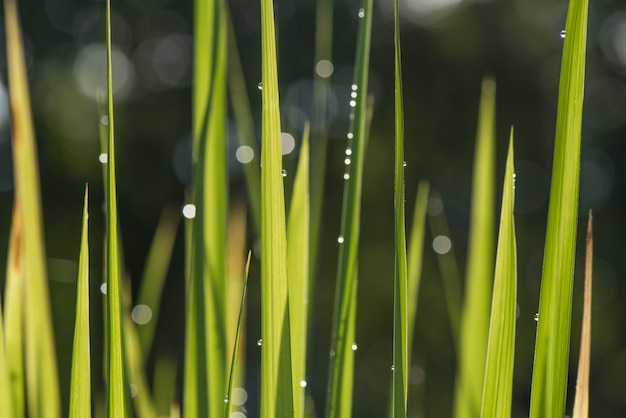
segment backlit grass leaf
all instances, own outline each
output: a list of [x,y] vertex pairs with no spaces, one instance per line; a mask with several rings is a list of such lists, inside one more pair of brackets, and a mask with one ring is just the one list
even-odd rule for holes
[[481,418],[511,417],[516,316],[517,304],[517,267],[516,238],[514,220],[515,177],[514,168],[513,130],[511,134],[505,172],[496,261],[488,339],[481,413]]
[[26,394],[29,416],[33,418],[44,417],[59,417],[61,413],[57,371],[57,363],[51,314],[45,258],[37,152],[30,102],[27,71],[24,53],[22,36],[16,0],[5,0],[5,24],[7,44],[9,98],[11,113],[11,125],[15,188],[15,205],[21,219],[28,220],[21,224],[21,231],[15,231],[19,237],[19,245],[14,249],[18,258],[23,257],[23,305],[28,307],[28,314],[24,316],[26,380]]
[[531,395],[530,418],[559,417],[564,415],[568,368],[572,294],[578,208],[582,113],[583,106],[588,4],[588,0],[570,0],[568,12],[561,67],[554,154],[540,298]]
[[14,417],[11,385],[5,347],[4,334],[4,327],[1,301],[0,304],[0,403],[3,407],[3,413],[9,418]]

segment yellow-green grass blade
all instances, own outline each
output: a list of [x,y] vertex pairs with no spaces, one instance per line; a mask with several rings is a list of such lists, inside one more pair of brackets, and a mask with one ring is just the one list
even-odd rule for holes
[[589,380],[590,366],[591,344],[591,319],[592,297],[593,255],[593,244],[592,213],[590,209],[589,214],[587,227],[586,250],[585,275],[583,315],[577,379],[573,413],[573,418],[587,418],[589,407]]
[[235,336],[233,345],[227,391],[225,401],[227,405],[225,409],[224,417],[227,418],[231,417],[232,410],[233,408],[231,400],[233,399],[233,387],[238,373],[237,366],[239,355],[239,346],[240,336],[242,332],[242,326],[245,309],[245,302],[247,291],[247,284],[251,255],[251,251],[248,254],[245,271],[245,276],[237,320]]
[[163,354],[157,356],[154,369],[153,390],[153,397],[155,409],[158,416],[167,416],[170,410],[171,406],[175,401],[177,388],[172,382],[176,382],[178,369],[176,359],[169,355]]
[[14,417],[13,405],[11,386],[6,354],[4,337],[2,309],[2,305],[0,302],[0,404],[3,408],[3,413],[9,418]]
[[530,418],[559,417],[564,415],[568,368],[572,294],[578,208],[582,113],[584,96],[584,83],[588,6],[588,0],[571,0],[569,4],[561,69],[552,177],[544,255],[542,282],[540,294],[531,397]]
[[194,8],[195,13],[194,22],[194,82],[192,106],[193,130],[193,162],[192,200],[196,207],[196,215],[192,221],[190,249],[190,276],[188,280],[187,333],[185,364],[184,412],[186,417],[218,417],[223,415],[226,386],[227,358],[227,318],[226,303],[227,297],[226,250],[227,206],[226,131],[226,101],[227,31],[225,2],[221,0],[204,1],[196,0]]
[[407,417],[408,373],[409,369],[408,360],[408,303],[407,299],[408,287],[405,200],[405,191],[404,168],[405,164],[404,151],[404,120],[401,57],[399,13],[398,0],[394,0],[394,45],[395,67],[395,170],[394,183],[395,255],[394,278],[394,315],[392,385],[392,417]]
[[149,321],[138,321],[137,332],[144,361],[148,358],[152,345],[160,308],[163,289],[169,267],[180,218],[180,210],[170,205],[163,210],[147,258],[137,300],[137,305],[133,308],[133,312],[150,315]]
[[126,406],[128,402],[129,389],[127,384],[124,357],[121,275],[122,270],[119,238],[118,231],[116,176],[115,170],[116,164],[114,126],[114,115],[111,40],[111,0],[107,0],[106,7],[107,86],[108,126],[108,163],[107,170],[108,186],[105,193],[107,203],[106,220],[107,218],[106,261],[108,278],[107,283],[107,316],[106,327],[108,331],[108,348],[107,411],[108,417],[123,418],[127,416]]
[[88,186],[85,190],[83,217],[83,223],[80,248],[77,287],[76,314],[72,360],[70,395],[70,409],[69,414],[70,418],[86,418],[91,416],[91,373],[90,350],[89,297],[89,254],[88,231]]
[[511,417],[514,356],[517,295],[517,262],[514,217],[515,178],[514,167],[513,131],[512,129],[506,165],[503,192],[494,281],[486,360],[485,365],[485,377],[480,417],[485,418]]
[[454,414],[455,418],[472,418],[478,416],[481,406],[489,323],[489,316],[494,266],[495,194],[495,101],[496,85],[493,79],[485,78],[482,83],[475,150],[467,268],[465,286],[465,296],[461,316],[459,341],[460,345],[455,393]]
[[5,351],[7,372],[10,382],[11,405],[14,417],[19,418],[25,416],[25,403],[24,382],[25,376],[23,346],[24,342],[23,327],[24,320],[23,315],[23,293],[24,255],[21,249],[20,242],[22,234],[21,215],[18,206],[14,202],[7,260],[7,267],[4,298],[5,303],[4,318],[4,343],[3,347]]
[[249,98],[247,94],[246,85],[236,41],[233,24],[229,13],[228,26],[228,83],[230,98],[232,103],[233,115],[237,128],[240,145],[248,147],[252,154],[252,159],[248,162],[243,164],[243,168],[248,198],[248,202],[254,224],[256,235],[260,236],[261,219],[260,198],[261,188],[260,157]]
[[355,324],[356,320],[358,248],[360,228],[360,201],[362,186],[363,164],[369,127],[367,121],[368,109],[373,101],[367,98],[372,15],[372,0],[365,0],[363,7],[358,13],[360,22],[355,71],[355,83],[352,91],[357,94],[352,134],[353,138],[351,146],[352,153],[344,189],[341,230],[340,236],[338,240],[340,248],[331,343],[329,381],[327,403],[327,418],[347,417],[351,415],[352,405]]
[[10,98],[12,142],[14,169],[16,206],[22,220],[20,244],[15,250],[19,252],[18,257],[23,255],[24,279],[23,296],[23,306],[29,307],[24,317],[26,380],[26,393],[29,416],[34,418],[43,417],[57,417],[61,414],[55,349],[45,259],[39,178],[35,137],[31,111],[27,73],[23,48],[22,36],[16,0],[5,0],[5,23],[7,43],[8,71]]
[[304,130],[298,166],[292,194],[287,227],[289,316],[291,342],[293,402],[294,418],[304,418],[305,404],[305,388],[307,384],[306,372],[307,336],[308,325],[309,255],[310,211],[309,200],[309,124],[306,123]]
[[262,72],[262,118],[261,219],[261,335],[262,336],[260,418],[268,418],[290,416],[293,412],[293,395],[291,389],[291,354],[290,345],[287,270],[286,230],[280,135],[280,121],[278,87],[276,43],[273,0],[261,0]]

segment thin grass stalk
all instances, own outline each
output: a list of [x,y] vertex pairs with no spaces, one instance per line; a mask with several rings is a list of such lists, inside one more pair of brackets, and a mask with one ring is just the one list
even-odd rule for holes
[[80,247],[77,286],[76,313],[72,359],[72,365],[70,391],[70,405],[69,418],[86,418],[91,417],[91,390],[90,331],[89,314],[90,310],[89,303],[89,262],[88,223],[88,187],[86,186],[85,191],[83,215],[83,223]]
[[542,281],[540,295],[531,398],[530,418],[535,418],[564,416],[567,384],[572,295],[578,209],[582,114],[583,107],[588,5],[588,0],[571,0],[569,4],[562,61],[557,114],[553,168],[544,256]]
[[24,313],[26,380],[26,393],[29,416],[34,418],[43,417],[59,417],[61,413],[56,354],[50,307],[42,222],[40,190],[34,129],[31,111],[27,72],[23,48],[23,42],[16,0],[4,0],[7,47],[11,118],[12,144],[14,168],[15,190],[15,205],[24,221],[20,230],[15,231],[21,244],[16,250],[23,254],[24,279],[23,294],[23,306],[29,308]]
[[287,272],[286,229],[280,134],[280,115],[279,106],[276,41],[273,0],[261,0],[262,70],[262,121],[261,216],[262,220],[261,231],[261,335],[262,339],[261,362],[261,395],[260,400],[261,418],[269,418],[289,416],[293,413],[293,395],[291,390],[287,390],[292,384]]
[[589,380],[590,368],[591,346],[591,327],[592,305],[592,287],[593,265],[593,218],[591,209],[588,216],[586,246],[586,252],[583,311],[581,338],[577,378],[573,412],[573,418],[587,418],[589,414]]
[[404,149],[404,120],[401,57],[399,13],[398,0],[394,0],[394,40],[395,74],[395,165],[394,188],[395,252],[394,285],[394,315],[392,385],[392,416],[397,418],[406,417],[407,412],[408,378],[409,367],[408,362],[408,306],[407,295],[408,291],[405,204],[405,191],[404,168],[405,164]]
[[165,354],[161,354],[156,357],[153,382],[152,386],[155,409],[159,417],[163,415],[167,416],[174,401],[175,403],[177,388],[171,383],[177,381],[177,375],[178,367],[177,362],[172,356]]
[[487,77],[482,83],[474,159],[470,228],[469,236],[467,269],[465,285],[465,298],[462,310],[460,328],[460,349],[458,355],[459,363],[456,382],[454,414],[455,418],[472,418],[478,416],[481,406],[489,326],[489,322],[495,254],[495,181],[495,123],[496,85],[494,80]]
[[0,301],[0,403],[3,407],[4,413],[9,418],[14,418],[11,384],[8,365],[7,364],[4,335],[4,325],[2,311],[2,305]]
[[356,94],[353,130],[349,133],[353,136],[351,147],[351,158],[348,170],[348,178],[345,183],[342,214],[338,270],[335,297],[335,304],[331,342],[327,413],[328,418],[350,417],[352,408],[354,350],[354,331],[356,319],[357,286],[358,278],[358,247],[360,231],[360,202],[362,186],[363,163],[369,126],[367,122],[368,104],[368,81],[372,15],[372,0],[366,0],[357,15],[360,21],[355,70],[355,82],[353,90]]
[[517,263],[514,215],[515,181],[513,139],[513,128],[511,134],[505,172],[495,272],[485,368],[485,376],[481,411],[479,415],[483,418],[498,418],[511,416],[516,318],[517,302]]

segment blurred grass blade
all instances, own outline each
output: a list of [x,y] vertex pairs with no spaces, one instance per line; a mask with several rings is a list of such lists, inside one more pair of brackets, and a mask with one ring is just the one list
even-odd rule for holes
[[539,307],[531,397],[530,418],[559,417],[564,415],[568,368],[572,294],[578,207],[582,115],[583,105],[588,6],[588,0],[570,0],[567,19],[561,70],[555,140],[553,167]]
[[70,409],[69,414],[70,418],[86,418],[91,416],[91,392],[90,327],[89,320],[90,316],[89,297],[89,253],[88,230],[88,186],[85,191],[82,234],[80,248],[77,287],[76,314],[72,360],[72,366],[70,392]]
[[356,94],[353,125],[350,133],[353,138],[351,146],[351,161],[349,165],[344,190],[341,230],[339,240],[339,259],[332,335],[331,340],[330,367],[327,406],[327,418],[350,417],[352,412],[354,349],[354,331],[356,319],[357,285],[358,279],[357,270],[358,250],[360,230],[360,208],[364,157],[369,127],[367,121],[367,116],[373,102],[368,96],[368,82],[371,30],[373,9],[372,0],[364,0],[363,8],[358,11],[359,29],[355,69],[355,82],[351,90]]
[[308,327],[309,255],[310,210],[309,203],[309,124],[305,123],[304,130],[297,171],[292,194],[287,228],[289,316],[291,343],[293,402],[294,418],[304,418],[305,404],[305,388],[307,384],[306,376],[307,334]]
[[27,72],[23,48],[22,36],[17,7],[16,0],[5,0],[5,18],[11,117],[12,144],[15,186],[15,204],[20,214],[20,218],[27,221],[22,223],[20,245],[14,249],[24,256],[22,265],[28,267],[24,277],[23,306],[28,307],[28,315],[24,315],[26,382],[29,417],[59,417],[61,413],[57,371],[57,363],[51,314],[45,258],[37,152],[31,111]]
[[511,134],[505,172],[500,223],[495,270],[495,274],[485,367],[485,375],[481,414],[481,418],[498,418],[511,416],[516,317],[517,303],[517,269],[516,238],[514,220],[515,179],[514,166],[513,132],[511,128]]
[[589,407],[589,381],[590,365],[591,343],[591,319],[592,297],[593,257],[593,245],[592,214],[590,209],[588,219],[586,245],[585,279],[584,292],[583,319],[582,326],[576,389],[573,413],[573,418],[587,418]]
[[175,401],[176,397],[177,386],[171,383],[177,381],[177,363],[175,359],[168,355],[159,355],[156,359],[154,370],[153,389],[153,396],[155,408],[157,416],[167,416],[170,410],[171,406]]
[[186,417],[222,417],[225,407],[224,400],[227,382],[227,334],[227,277],[226,270],[228,183],[226,163],[226,104],[227,31],[225,2],[221,0],[196,0],[194,8],[194,70],[193,101],[192,200],[196,208],[196,217],[192,220],[190,250],[190,273],[187,292],[185,375],[183,407]]
[[242,332],[242,326],[245,309],[245,303],[247,291],[247,282],[249,273],[249,269],[251,257],[251,252],[249,252],[247,258],[245,272],[245,276],[239,308],[239,312],[236,325],[236,329],[232,352],[227,390],[227,393],[225,398],[227,405],[225,409],[224,418],[228,418],[231,417],[233,402],[231,402],[233,398],[233,387],[238,373],[237,366],[239,355],[239,346],[240,336]]
[[121,277],[122,267],[120,257],[120,247],[118,235],[117,198],[115,169],[116,165],[114,130],[113,93],[111,39],[111,0],[107,0],[106,7],[106,38],[107,60],[107,92],[108,114],[108,169],[107,173],[108,185],[105,193],[108,204],[106,212],[107,224],[107,271],[108,275],[106,296],[107,306],[108,350],[108,380],[107,413],[109,418],[123,418],[127,416],[126,406],[128,401],[128,388],[127,384],[124,357]]
[[7,372],[10,379],[11,402],[14,417],[19,418],[25,416],[24,370],[23,335],[23,323],[24,319],[23,296],[24,254],[21,250],[22,222],[21,214],[15,202],[14,202],[7,258],[7,268],[4,298],[5,303],[4,316],[4,344]]
[[135,309],[148,309],[151,315],[148,322],[140,324],[137,328],[137,332],[144,362],[148,357],[153,344],[154,336],[159,314],[162,294],[169,267],[180,218],[180,212],[177,207],[171,205],[166,207],[163,211],[147,257]]
[[461,316],[459,341],[460,345],[455,393],[454,412],[455,418],[472,418],[478,416],[481,407],[489,324],[489,316],[495,255],[494,253],[495,203],[495,101],[496,85],[493,79],[485,78],[482,83],[474,161],[470,229],[469,236],[467,269],[465,285],[465,296]]
[[289,324],[285,211],[282,168],[280,116],[279,105],[276,44],[273,0],[261,0],[262,72],[262,192],[261,196],[262,228],[261,248],[262,252],[261,267],[261,335],[262,339],[261,366],[261,418],[270,418],[287,416],[293,413],[293,396],[290,389],[292,381]]
[[11,382],[10,378],[5,347],[4,332],[4,325],[2,311],[2,305],[0,300],[0,405],[2,405],[3,413],[9,418],[14,417]]
[[394,280],[394,315],[392,385],[392,417],[406,417],[407,413],[408,378],[409,367],[408,360],[408,310],[407,291],[408,293],[405,203],[405,191],[404,168],[405,164],[404,149],[404,120],[400,36],[399,11],[398,0],[394,0],[394,45],[395,67],[395,174],[394,179],[395,257]]

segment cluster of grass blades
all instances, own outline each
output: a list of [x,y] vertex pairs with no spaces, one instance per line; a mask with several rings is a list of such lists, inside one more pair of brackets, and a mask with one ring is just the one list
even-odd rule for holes
[[[154,239],[134,309],[124,269],[121,235],[117,214],[117,186],[111,50],[111,2],[106,0],[107,92],[100,105],[102,150],[108,156],[103,173],[106,206],[105,293],[105,406],[93,400],[90,334],[88,188],[84,196],[69,407],[70,417],[106,416],[111,417],[171,415],[190,417],[232,417],[241,410],[233,402],[234,385],[240,385],[245,368],[238,349],[245,335],[244,320],[250,253],[244,273],[237,263],[228,272],[228,225],[238,218],[234,204],[230,221],[226,154],[227,86],[236,109],[244,144],[254,149],[255,140],[236,47],[228,45],[228,14],[225,0],[195,1],[195,69],[193,99],[193,177],[185,223],[186,274],[185,289],[185,343],[182,400],[172,388],[178,368],[169,358],[157,356],[154,385],[147,383],[146,359],[151,355],[161,297],[179,222],[178,210],[166,208]],[[328,77],[317,76],[312,133],[306,123],[287,217],[282,163],[278,71],[273,0],[261,0],[262,96],[261,170],[251,165],[246,173],[251,211],[261,243],[261,341],[260,417],[307,417],[306,405],[308,333],[320,226],[323,177],[310,166],[324,167],[326,157]],[[515,178],[512,129],[505,168],[497,245],[495,237],[495,80],[483,80],[476,147],[467,278],[463,293],[452,252],[440,258],[458,361],[454,417],[507,417],[512,409],[517,280],[517,257],[514,211]],[[0,310],[0,401],[3,417],[58,417],[62,415],[46,271],[36,149],[16,0],[5,0],[15,179],[15,193],[3,304]],[[588,0],[570,0],[562,64],[551,193],[546,239],[530,411],[531,418],[564,416],[565,408],[576,225]],[[352,415],[360,224],[360,202],[366,149],[374,102],[368,94],[368,71],[374,0],[365,0],[358,12],[359,28],[353,88],[354,112],[348,137],[349,161],[345,181],[326,411],[327,418],[344,418]],[[392,369],[390,417],[407,417],[410,403],[408,385],[421,270],[429,183],[420,182],[408,240],[405,207],[403,94],[398,0],[394,0],[395,124],[395,256]],[[589,217],[583,327],[574,417],[588,416],[592,237]],[[316,61],[330,60],[330,38],[319,28],[332,18],[332,2],[319,0]],[[443,215],[430,219],[434,235],[449,235]],[[154,320],[147,326],[138,326],[132,314],[149,308]],[[245,250],[233,245],[234,258],[243,260]],[[227,306],[234,298],[237,309]]]

